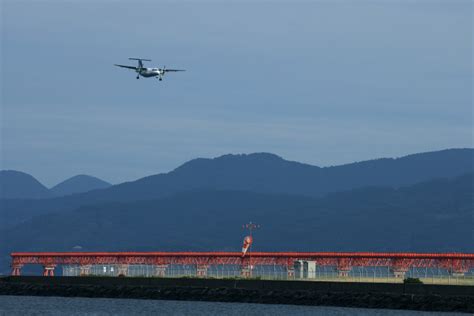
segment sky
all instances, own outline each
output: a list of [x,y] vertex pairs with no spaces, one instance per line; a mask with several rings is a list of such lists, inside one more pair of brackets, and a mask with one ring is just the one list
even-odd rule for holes
[[[31,174],[48,187],[77,174],[90,174],[116,184],[149,175],[170,171],[188,160],[199,157],[215,157],[229,153],[271,152],[288,159],[320,166],[329,166],[383,157],[398,157],[413,153],[473,146],[473,2],[469,0],[292,1],[288,0],[262,1],[90,1],[44,1],[0,0],[1,18],[1,99],[0,169],[20,170]],[[136,80],[133,72],[112,64],[134,64],[128,57],[152,58],[148,65],[183,69],[187,72],[167,74],[162,83],[153,78]]]

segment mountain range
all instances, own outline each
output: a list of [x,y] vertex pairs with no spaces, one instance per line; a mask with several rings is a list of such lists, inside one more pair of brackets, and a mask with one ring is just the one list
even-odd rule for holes
[[368,186],[390,186],[397,187],[441,177],[451,177],[473,171],[474,149],[452,149],[443,151],[415,154],[396,159],[389,158],[372,160],[337,166],[323,168],[306,164],[285,160],[275,154],[259,153],[244,155],[226,155],[211,159],[195,159],[188,162],[168,173],[155,175],[113,186],[105,190],[93,191],[82,195],[83,200],[96,201],[125,201],[149,199],[154,199],[178,192],[201,189],[214,190],[242,190],[263,193],[276,193],[291,194],[320,197],[328,193]]
[[474,149],[453,149],[435,152],[417,154],[395,159],[380,159],[324,168],[285,160],[273,154],[226,155],[212,159],[195,159],[168,173],[150,176],[135,181],[66,196],[38,199],[4,199],[0,201],[0,234],[7,242],[0,245],[0,270],[7,270],[9,251],[44,250],[69,250],[78,245],[84,250],[238,250],[242,235],[241,224],[250,220],[259,222],[263,227],[256,234],[255,249],[267,250],[442,251],[474,251],[474,188]]
[[388,158],[372,160],[337,166],[323,168],[286,160],[274,154],[262,153],[243,155],[226,155],[212,159],[194,159],[168,173],[155,175],[101,189],[59,197],[39,200],[31,199],[0,199],[0,217],[4,219],[0,224],[0,229],[11,226],[40,214],[72,210],[82,205],[110,202],[122,202],[155,199],[190,190],[235,190],[262,193],[287,194],[320,197],[328,193],[370,186],[381,186],[398,187],[417,183],[435,178],[449,178],[473,171],[474,149],[452,149],[411,155],[396,159]]
[[395,159],[391,158],[378,159],[324,168],[286,160],[274,154],[262,153],[235,155],[226,155],[211,159],[198,158],[190,161],[170,172],[151,176],[113,186],[106,182],[92,176],[78,175],[60,183],[49,190],[31,176],[17,171],[0,171],[0,199],[22,199],[55,197],[81,193],[84,200],[122,201],[144,199],[151,199],[182,191],[198,189],[239,190],[267,193],[281,193],[314,196],[321,196],[328,193],[360,187],[381,185],[396,186],[407,185],[437,177],[450,177],[473,171],[474,149],[451,149],[441,151],[415,154]]

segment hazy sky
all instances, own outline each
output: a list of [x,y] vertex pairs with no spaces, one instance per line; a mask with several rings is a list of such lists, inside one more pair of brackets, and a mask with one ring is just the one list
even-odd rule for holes
[[[115,183],[169,170],[192,158],[217,156],[228,153],[273,152],[287,159],[325,166],[382,157],[395,157],[411,153],[457,147],[473,147],[473,50],[473,1],[354,1],[50,1],[1,1],[1,169],[15,169],[30,173],[48,186],[79,173],[91,174]],[[113,67],[113,63],[134,64],[127,57],[152,58],[150,65],[185,68],[187,72],[167,75],[162,83],[153,78],[136,80],[133,71]]]

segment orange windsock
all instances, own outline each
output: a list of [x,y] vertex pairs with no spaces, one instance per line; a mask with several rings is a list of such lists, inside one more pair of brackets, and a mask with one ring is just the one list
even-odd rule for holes
[[245,256],[246,253],[250,247],[253,241],[253,238],[250,236],[246,236],[243,241],[242,254],[242,256]]

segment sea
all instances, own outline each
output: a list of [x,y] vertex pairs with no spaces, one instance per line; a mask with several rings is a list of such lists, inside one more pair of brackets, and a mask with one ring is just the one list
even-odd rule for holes
[[253,315],[260,316],[269,315],[273,316],[282,315],[326,315],[330,316],[349,315],[388,316],[411,315],[415,316],[434,315],[466,315],[464,314],[397,310],[379,309],[367,309],[313,306],[279,305],[260,304],[181,301],[126,299],[84,298],[46,297],[34,296],[0,296],[0,315],[110,315],[240,315]]

